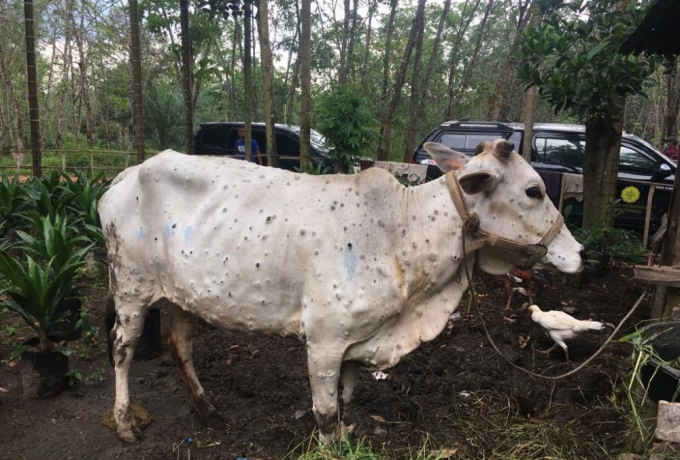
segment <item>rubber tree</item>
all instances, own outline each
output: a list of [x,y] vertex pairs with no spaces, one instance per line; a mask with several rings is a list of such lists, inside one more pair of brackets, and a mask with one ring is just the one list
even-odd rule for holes
[[143,101],[142,84],[141,53],[139,20],[139,9],[137,0],[129,0],[129,10],[131,42],[130,50],[133,102],[134,125],[135,139],[134,143],[137,154],[137,162],[142,163],[145,158],[143,115]]
[[25,24],[25,33],[27,68],[27,82],[29,109],[31,140],[32,145],[33,175],[36,177],[42,177],[42,139],[40,127],[40,114],[38,94],[38,86],[35,45],[34,4],[32,0],[24,0]]
[[586,140],[583,169],[584,177],[584,208],[583,229],[612,228],[614,219],[614,206],[625,102],[625,97],[640,92],[647,77],[655,70],[657,58],[620,54],[617,50],[627,34],[631,33],[641,20],[643,12],[636,10],[634,2],[627,6],[618,0],[597,0],[587,1],[539,0],[538,4],[543,20],[538,26],[528,26],[522,35],[520,46],[521,61],[517,76],[529,86],[535,84],[538,89],[538,95],[549,103],[557,113],[563,111],[582,120],[586,127]]

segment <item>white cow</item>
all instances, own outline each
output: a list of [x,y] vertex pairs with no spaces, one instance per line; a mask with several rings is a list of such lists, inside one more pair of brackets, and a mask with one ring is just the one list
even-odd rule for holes
[[[421,186],[404,187],[386,171],[374,167],[356,175],[314,176],[254,165],[248,162],[215,157],[193,157],[168,150],[120,174],[98,205],[107,242],[110,267],[110,286],[117,318],[111,334],[116,374],[115,421],[119,438],[132,443],[141,439],[129,407],[128,375],[136,343],[142,332],[145,315],[152,303],[162,298],[171,301],[169,347],[183,375],[194,408],[204,416],[215,412],[196,375],[192,361],[192,341],[198,317],[228,332],[298,337],[306,343],[314,413],[322,442],[330,441],[343,430],[338,420],[338,398],[349,408],[359,364],[380,370],[396,365],[402,357],[440,333],[468,287],[464,264],[471,270],[475,262],[488,273],[503,274],[519,263],[571,273],[581,271],[581,245],[575,241],[545,192],[545,185],[537,173],[514,151],[512,144],[502,140],[484,144],[482,153],[470,159],[439,144],[425,145],[446,176]],[[542,248],[528,261],[529,249]]]

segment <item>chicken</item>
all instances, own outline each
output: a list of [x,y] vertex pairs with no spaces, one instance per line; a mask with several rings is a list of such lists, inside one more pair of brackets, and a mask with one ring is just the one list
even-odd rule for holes
[[532,320],[545,329],[550,337],[556,343],[549,350],[541,352],[546,354],[552,351],[558,344],[564,351],[568,362],[570,360],[567,346],[564,341],[574,338],[577,334],[587,330],[602,330],[607,324],[602,322],[589,320],[579,320],[562,311],[548,311],[544,312],[536,305],[524,304],[524,308],[530,310]]
[[520,292],[529,298],[529,303],[533,304],[540,296],[546,283],[546,279],[545,274],[540,271],[534,270],[523,270],[515,268],[506,274],[504,279],[508,295],[508,299],[505,308],[506,310],[511,308],[512,300],[515,292]]

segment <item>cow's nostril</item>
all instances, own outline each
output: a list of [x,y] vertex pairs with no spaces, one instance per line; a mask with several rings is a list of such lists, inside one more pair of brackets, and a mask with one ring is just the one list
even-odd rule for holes
[[579,253],[582,260],[583,261],[585,261],[587,256],[585,248],[582,248]]

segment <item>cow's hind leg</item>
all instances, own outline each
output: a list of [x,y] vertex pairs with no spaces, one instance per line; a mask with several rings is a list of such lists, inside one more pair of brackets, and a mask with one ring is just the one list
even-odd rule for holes
[[133,304],[128,302],[121,308],[121,302],[118,298],[114,325],[108,338],[112,342],[111,349],[113,362],[115,369],[115,381],[116,391],[113,415],[118,438],[129,443],[139,442],[142,438],[142,433],[136,425],[130,407],[129,389],[128,382],[130,367],[133,359],[135,347],[143,331],[147,303]]
[[313,402],[313,411],[319,430],[319,441],[323,444],[327,444],[337,438],[338,418],[338,393],[342,360],[342,356],[335,356],[322,346],[311,346],[308,342],[307,346],[308,362],[308,371]]
[[198,319],[193,315],[183,310],[172,303],[169,308],[169,321],[168,344],[174,360],[180,369],[182,378],[187,388],[192,406],[195,412],[197,412],[201,418],[207,419],[217,415],[217,411],[208,399],[202,386],[199,381],[194,368],[192,356],[192,351],[193,339],[196,333]]

